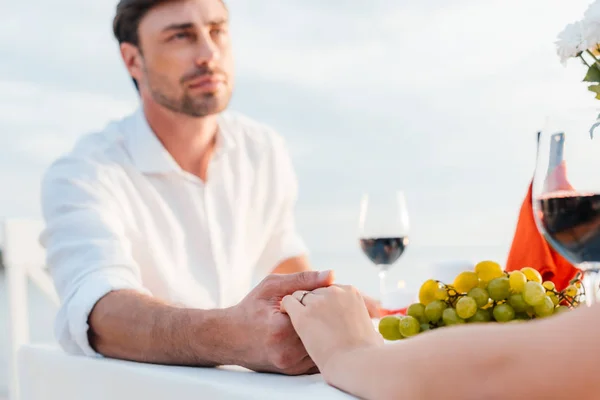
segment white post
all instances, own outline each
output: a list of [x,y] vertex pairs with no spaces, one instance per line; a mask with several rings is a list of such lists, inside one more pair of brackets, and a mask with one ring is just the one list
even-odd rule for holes
[[[7,281],[7,288],[9,311],[9,343],[10,347],[9,352],[9,378],[8,387],[10,400],[19,400],[19,389],[17,367],[17,353],[21,345],[25,344],[29,342],[29,327],[27,297],[27,286],[28,282],[26,266],[21,265],[13,260],[10,254],[6,254],[6,258],[4,256]],[[13,248],[13,244],[8,242],[12,239],[5,225],[5,249]]]

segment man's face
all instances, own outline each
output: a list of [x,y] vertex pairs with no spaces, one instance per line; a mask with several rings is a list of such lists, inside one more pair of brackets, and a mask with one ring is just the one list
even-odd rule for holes
[[168,2],[152,9],[141,20],[138,31],[139,39],[139,49],[131,49],[135,55],[129,68],[131,74],[139,82],[141,95],[173,111],[196,117],[202,117],[220,112],[226,108],[230,100],[233,87],[233,60],[228,25],[228,12],[221,0],[183,0]]

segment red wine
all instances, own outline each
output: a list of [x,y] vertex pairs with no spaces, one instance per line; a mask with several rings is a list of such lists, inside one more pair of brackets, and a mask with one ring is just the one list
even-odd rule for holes
[[363,251],[370,260],[377,265],[390,265],[397,261],[398,259],[403,253],[408,243],[408,239],[407,235],[402,237],[369,238],[364,238],[360,239],[360,244]]
[[600,262],[600,194],[583,194],[579,195],[566,192],[558,195],[554,194],[538,199],[539,208],[542,214],[542,223],[546,231],[546,236],[553,247],[572,263],[593,262]]

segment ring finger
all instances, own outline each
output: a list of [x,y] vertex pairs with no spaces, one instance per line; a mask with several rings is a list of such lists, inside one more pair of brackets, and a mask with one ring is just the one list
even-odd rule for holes
[[310,298],[316,295],[310,291],[300,290],[293,293],[293,297],[297,299],[303,306],[309,305],[312,299]]

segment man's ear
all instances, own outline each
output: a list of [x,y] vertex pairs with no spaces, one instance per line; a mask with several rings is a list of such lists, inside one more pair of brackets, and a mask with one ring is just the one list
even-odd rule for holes
[[139,47],[136,46],[130,43],[121,43],[120,48],[121,55],[124,63],[131,77],[139,83],[143,75],[142,56]]

